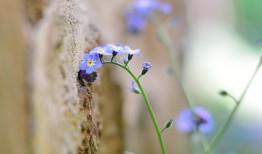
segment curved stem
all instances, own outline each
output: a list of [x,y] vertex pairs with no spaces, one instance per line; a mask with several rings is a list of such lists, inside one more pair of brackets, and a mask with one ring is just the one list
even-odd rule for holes
[[228,93],[227,96],[233,100],[237,105],[239,101],[233,96],[232,95]]
[[129,60],[128,60],[125,65],[125,67],[127,67],[129,62],[131,61]]
[[142,76],[142,74],[141,74],[137,77],[138,81]]
[[[161,23],[160,24],[159,20],[156,15],[152,15],[150,19],[150,20],[156,29],[158,33],[158,36],[162,42],[164,46],[165,47],[168,54],[168,56],[170,60],[173,73],[176,80],[177,80],[178,86],[183,94],[186,100],[187,105],[193,115],[194,113],[194,107],[191,100],[190,100],[188,95],[187,95],[185,87],[182,82],[179,76],[176,71],[177,71],[176,65],[175,60],[176,62],[176,54],[175,48],[172,43],[171,40],[171,39],[168,33]],[[204,142],[201,143],[205,146],[203,147],[207,147],[207,144]],[[203,149],[204,151],[206,150],[204,149]],[[193,151],[189,152],[192,153],[192,152]],[[202,139],[201,141],[203,141]]]
[[118,63],[112,62],[104,62],[101,64],[113,64],[118,66],[122,68],[128,72],[132,77],[136,83],[139,89],[140,90],[147,107],[148,110],[152,121],[156,132],[157,134],[161,149],[162,153],[162,154],[166,154],[164,145],[161,133],[161,130],[160,130],[158,125],[154,114],[152,108],[144,91],[141,84],[140,83],[138,78],[136,78],[136,77],[129,69],[122,65]]
[[159,37],[166,49],[168,54],[168,56],[170,60],[173,72],[175,77],[178,82],[178,86],[179,86],[186,100],[186,102],[190,110],[194,113],[193,110],[193,105],[189,99],[188,95],[187,94],[184,86],[181,81],[181,80],[176,71],[177,70],[175,61],[176,61],[175,49],[173,45],[172,44],[171,39],[166,30],[161,24],[156,16],[157,15],[152,15],[150,19],[152,19],[149,21],[151,21],[157,30],[158,31],[158,35]]
[[239,99],[239,100],[236,101],[236,100],[236,99],[230,95],[232,99],[237,102],[236,103],[236,105],[224,123],[221,128],[215,136],[211,142],[211,143],[205,153],[206,154],[210,154],[218,143],[228,127],[232,120],[241,103],[243,99],[246,94],[246,93],[254,79],[261,65],[261,63],[262,61],[260,60],[259,64],[258,64],[256,69],[249,81],[247,85],[242,93],[242,94]]

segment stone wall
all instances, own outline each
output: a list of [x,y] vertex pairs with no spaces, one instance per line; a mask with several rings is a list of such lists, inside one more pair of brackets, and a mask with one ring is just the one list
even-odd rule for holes
[[[0,7],[1,13],[0,18],[3,23],[0,27],[1,73],[0,84],[1,82],[0,95],[0,118],[1,116],[0,129],[0,153],[21,154],[70,154],[74,153],[85,154],[89,154],[97,153],[101,149],[99,153],[105,153],[110,150],[116,153],[121,153],[123,148],[122,137],[121,107],[122,102],[121,89],[110,76],[110,70],[105,68],[100,72],[105,75],[101,75],[99,81],[92,86],[79,84],[78,78],[78,66],[83,54],[100,43],[100,34],[88,17],[89,11],[89,2],[82,0],[70,0],[62,1],[54,0],[50,1],[44,0],[32,0],[24,1],[14,0],[8,1],[0,0]],[[110,97],[117,107],[111,110],[107,110]],[[114,88],[117,93],[108,96],[106,88]],[[109,143],[108,138],[115,141],[112,146],[106,143]],[[118,118],[114,119],[116,113]],[[105,122],[110,119],[110,123]]]

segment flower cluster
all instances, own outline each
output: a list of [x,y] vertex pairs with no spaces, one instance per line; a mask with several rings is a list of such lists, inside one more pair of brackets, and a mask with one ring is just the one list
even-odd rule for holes
[[209,112],[209,111],[202,107],[198,106],[194,108],[193,113],[192,112],[189,108],[184,109],[180,114],[176,122],[177,129],[181,132],[184,133],[188,133],[192,132],[196,130],[200,131],[202,133],[210,133],[213,127],[213,120]]
[[169,14],[172,10],[172,6],[171,5],[167,3],[161,2],[158,0],[135,0],[135,1],[128,10],[125,17],[126,17],[126,23],[127,31],[131,33],[138,33],[142,31],[145,27],[147,23],[147,20],[152,13],[153,11],[160,12],[165,14]]
[[79,66],[80,70],[85,70],[87,74],[94,72],[94,71],[102,66],[102,57],[105,56],[112,56],[113,59],[116,55],[127,53],[128,55],[128,59],[129,61],[132,59],[133,55],[140,55],[140,49],[133,50],[128,46],[124,46],[120,44],[115,44],[117,45],[111,44],[106,44],[108,45],[104,45],[93,48],[89,53],[85,53],[84,56],[84,57],[81,61]]
[[[79,65],[80,71],[78,76],[83,79],[90,83],[94,82],[98,77],[98,73],[94,73],[97,69],[101,67],[103,63],[108,62],[114,62],[116,56],[122,54],[127,54],[127,57],[122,58],[124,65],[122,66],[126,67],[129,62],[133,57],[135,55],[140,55],[140,49],[138,49],[132,50],[129,46],[125,46],[120,44],[106,44],[108,45],[103,45],[93,48],[89,53],[85,53],[84,56]],[[151,64],[147,62],[142,65],[143,69],[140,75],[144,75],[150,69],[151,65]],[[105,56],[111,56],[111,61],[106,61],[102,58]],[[134,83],[131,89],[134,90]],[[135,90],[137,92],[138,94],[138,90]]]

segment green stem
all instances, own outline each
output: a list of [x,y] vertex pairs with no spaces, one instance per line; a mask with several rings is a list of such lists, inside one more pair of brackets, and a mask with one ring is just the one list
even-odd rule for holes
[[141,74],[137,77],[138,81],[142,76],[142,74]]
[[129,60],[128,60],[125,65],[125,67],[127,67],[129,62],[131,61]]
[[200,138],[203,151],[203,152],[207,150],[205,149],[209,148],[207,147],[208,145],[208,141],[206,137],[207,136],[205,136],[200,132],[199,131],[197,132]]
[[166,154],[164,145],[162,137],[161,132],[158,125],[155,117],[151,106],[143,89],[141,84],[140,83],[138,78],[136,78],[136,77],[129,69],[122,65],[118,63],[112,62],[104,62],[101,64],[113,64],[118,66],[122,68],[128,72],[132,77],[136,83],[141,92],[141,93],[146,104],[148,110],[150,114],[151,119],[153,123],[155,130],[157,134],[161,149],[162,153],[162,154]]
[[[160,39],[165,47],[168,54],[168,56],[170,60],[174,76],[175,76],[175,79],[179,82],[177,82],[179,87],[181,90],[186,100],[187,105],[189,108],[192,114],[194,114],[194,107],[191,100],[190,100],[188,95],[187,95],[185,87],[182,82],[179,75],[177,74],[176,69],[177,71],[175,60],[176,62],[176,52],[174,47],[171,41],[171,39],[168,33],[165,28],[165,27],[162,26],[159,20],[156,15],[152,15],[150,19],[150,20],[156,29],[157,29],[158,35]],[[207,146],[206,142],[202,142],[203,146],[206,147],[208,147]],[[206,150],[204,149],[203,149],[204,151]]]
[[262,63],[261,59],[256,69],[248,83],[242,94],[239,99],[240,100],[237,100],[233,97],[230,95],[233,100],[236,101],[236,105],[224,123],[221,128],[215,136],[211,142],[211,143],[205,153],[206,154],[210,154],[218,143],[228,127],[232,120],[241,103],[243,99],[246,94],[246,93],[254,79],[261,65],[261,61]]
[[235,97],[230,94],[227,94],[227,96],[233,100],[237,105],[238,101]]
[[178,85],[180,88],[184,96],[185,96],[186,102],[188,106],[192,112],[193,114],[193,105],[189,99],[188,95],[187,94],[184,86],[181,81],[181,80],[176,71],[177,70],[175,61],[176,61],[175,49],[173,45],[172,44],[171,39],[166,30],[161,24],[156,16],[157,15],[152,15],[150,19],[152,19],[149,21],[151,21],[157,30],[158,31],[158,35],[160,38],[160,39],[165,47],[167,51],[169,59],[170,59],[171,64],[174,75],[175,76],[177,81],[178,81]]
[[161,129],[161,133],[167,128],[165,127]]
[[194,132],[196,133],[191,133],[190,136],[190,141],[192,150],[191,151],[190,150],[191,154],[203,154],[204,150],[203,145],[201,141],[202,138],[201,137],[199,133],[200,132]]

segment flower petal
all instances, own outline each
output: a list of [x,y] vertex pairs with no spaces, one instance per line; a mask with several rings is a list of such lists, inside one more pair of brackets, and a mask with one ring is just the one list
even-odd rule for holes
[[90,74],[91,73],[95,70],[94,69],[93,67],[87,67],[86,69],[86,73]]
[[83,57],[85,57],[83,59],[87,61],[87,60],[91,58],[91,55],[89,53],[85,53]]
[[168,3],[161,3],[157,8],[157,10],[165,14],[167,14],[171,13],[172,9],[172,6]]
[[176,122],[176,126],[179,131],[183,133],[188,133],[192,131],[194,129],[195,125],[191,119],[192,119],[192,114],[190,110],[191,109],[185,109],[183,110],[182,110]]
[[94,70],[99,68],[103,65],[102,64],[100,61],[96,60],[94,63],[94,67],[93,65],[94,69]]
[[82,70],[86,70],[87,66],[87,62],[84,60],[82,60],[79,65],[79,69]]
[[92,49],[92,50],[88,53],[92,55],[93,54],[98,52],[96,51],[98,51],[100,47],[96,47]]
[[91,54],[91,59],[96,60],[94,61],[98,60],[99,57],[97,53],[93,53],[95,54]]

